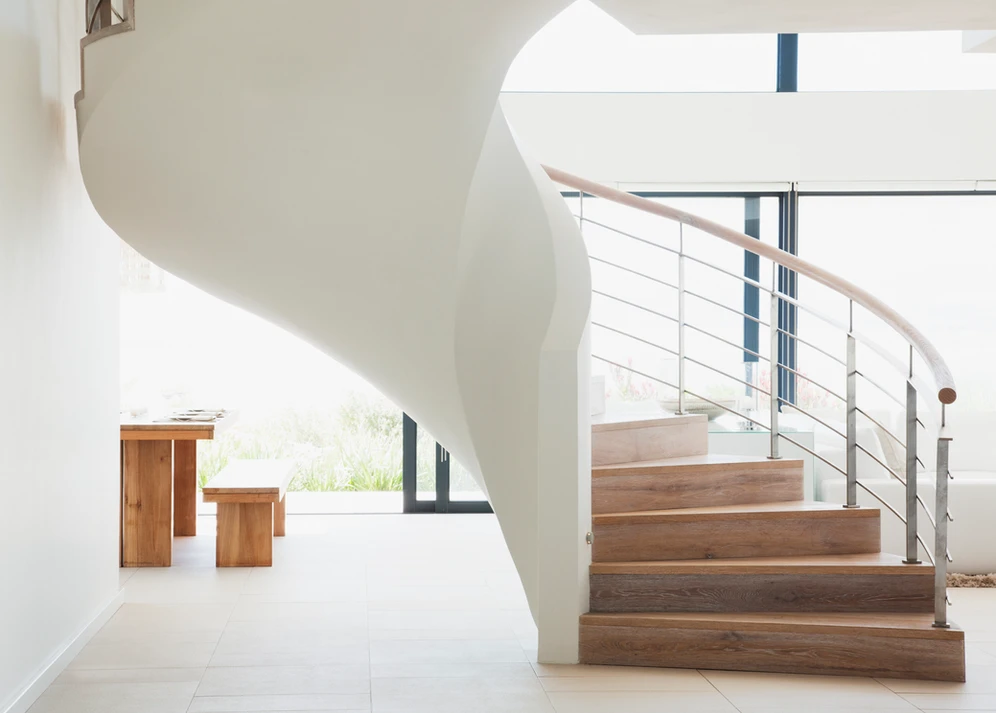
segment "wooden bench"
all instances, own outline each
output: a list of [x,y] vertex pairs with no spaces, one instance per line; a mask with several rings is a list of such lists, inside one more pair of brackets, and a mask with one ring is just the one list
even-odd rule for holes
[[285,493],[294,473],[294,462],[284,460],[244,460],[232,462],[206,484],[203,490],[203,501],[217,503],[217,526],[216,567],[228,567],[272,566],[273,537],[285,535]]

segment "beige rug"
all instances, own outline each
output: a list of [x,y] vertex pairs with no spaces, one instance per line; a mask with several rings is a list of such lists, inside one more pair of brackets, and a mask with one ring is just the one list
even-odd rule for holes
[[996,574],[985,574],[971,575],[952,573],[947,574],[947,586],[957,588],[996,588]]

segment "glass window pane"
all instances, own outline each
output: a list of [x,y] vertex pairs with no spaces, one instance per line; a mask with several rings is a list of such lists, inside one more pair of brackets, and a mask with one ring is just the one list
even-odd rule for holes
[[942,32],[815,33],[799,35],[799,91],[967,90],[996,89],[996,54],[962,52],[962,32]]
[[776,78],[777,35],[693,35],[637,36],[588,0],[581,0],[568,8],[534,36],[517,57],[506,78],[504,91],[606,92],[721,92],[774,91]]
[[[939,350],[956,377],[959,397],[951,413],[991,409],[996,397],[996,384],[991,375],[992,354],[996,351],[996,332],[989,327],[996,323],[996,282],[992,278],[992,227],[996,222],[996,196],[852,196],[802,197],[800,201],[800,255],[872,292],[920,329]],[[805,301],[837,316],[846,316],[846,300],[830,295],[810,281],[803,283]],[[905,345],[874,319],[866,319],[856,327],[893,348],[902,360]],[[903,379],[882,364],[881,374],[900,397],[904,394]],[[865,372],[869,350],[859,351],[859,370]],[[866,389],[860,397],[874,396],[874,389]],[[841,351],[840,333],[836,331],[837,351]]]

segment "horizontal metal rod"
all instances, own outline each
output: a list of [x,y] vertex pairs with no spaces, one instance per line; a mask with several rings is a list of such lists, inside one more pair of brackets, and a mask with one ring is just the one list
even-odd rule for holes
[[898,445],[904,449],[906,448],[905,442],[900,439],[885,427],[878,421],[865,412],[860,407],[856,407],[856,411],[862,415],[872,423],[892,438]]
[[768,430],[770,427],[758,421],[735,410],[721,404],[708,398],[695,393],[688,389],[684,389],[686,393],[694,397],[719,408],[732,414],[742,418],[764,430]]
[[801,407],[783,398],[779,397],[779,402],[787,406],[790,406],[795,411],[813,420],[822,425],[840,437],[846,439],[846,434],[840,431],[819,418],[811,414]]
[[765,361],[771,361],[768,357],[747,348],[743,346],[688,323],[686,323],[686,327],[725,344]]
[[601,328],[613,332],[655,348],[675,356],[678,356],[678,352],[637,336],[620,330],[598,322],[593,321],[592,326]]
[[845,333],[849,333],[849,328],[845,323],[804,304],[798,299],[785,294],[780,291],[773,293],[781,300],[795,306],[831,326]]
[[685,294],[692,296],[709,303],[747,319],[765,327],[770,325],[758,318],[736,309],[723,304],[722,303],[692,291],[686,289]]
[[679,256],[679,251],[673,249],[655,242],[629,233],[588,218],[576,215],[574,217],[584,222],[589,223],[626,237]]
[[856,444],[856,448],[864,453],[883,468],[894,478],[900,482],[904,487],[907,487],[906,480],[876,456],[869,451],[859,443]]
[[896,397],[878,383],[870,378],[861,371],[856,371],[855,373],[871,385],[877,388],[880,392],[898,405],[905,411],[905,403]]
[[630,301],[596,290],[592,290],[593,293],[624,304],[660,317],[668,320],[677,323],[677,319],[668,315],[651,309]]
[[804,374],[790,367],[788,367],[783,364],[779,367],[805,380],[841,401],[846,403],[846,398],[840,395],[834,391],[826,387]]
[[[906,521],[904,517],[894,508],[890,505],[881,497],[862,482],[858,481],[857,485],[868,493],[891,512],[905,525]],[[934,559],[919,533],[916,536],[918,542],[923,548],[924,552],[931,564],[934,564]]]
[[734,278],[750,286],[755,287],[760,290],[765,292],[770,293],[771,289],[754,280],[715,265],[704,260],[687,254],[685,254],[685,258],[692,261]]
[[753,389],[761,393],[770,397],[771,393],[749,382],[742,380],[719,369],[690,357],[685,356],[686,361],[696,364]]
[[796,334],[791,333],[779,327],[777,331],[788,336],[792,339],[811,348],[836,362],[842,366],[846,367],[846,362],[814,344],[800,337]]
[[604,264],[632,274],[676,290],[679,290],[678,286],[663,280],[650,276],[638,271],[595,256],[589,255],[590,260]]
[[593,358],[624,370],[628,371],[677,390],[679,387],[664,380],[650,375],[628,366],[626,366],[600,356],[593,354]]
[[824,457],[785,434],[780,432],[778,436],[818,459],[838,472],[842,475],[846,477],[846,471]]

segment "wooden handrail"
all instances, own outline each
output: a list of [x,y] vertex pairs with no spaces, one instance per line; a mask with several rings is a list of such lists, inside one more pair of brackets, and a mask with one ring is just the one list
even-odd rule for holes
[[591,181],[548,166],[542,167],[554,182],[585,193],[651,214],[691,226],[765,258],[812,279],[861,305],[902,335],[926,363],[931,372],[938,391],[937,398],[943,404],[952,404],[957,398],[955,383],[949,368],[934,345],[914,326],[889,306],[867,291],[805,260],[705,218]]

